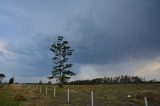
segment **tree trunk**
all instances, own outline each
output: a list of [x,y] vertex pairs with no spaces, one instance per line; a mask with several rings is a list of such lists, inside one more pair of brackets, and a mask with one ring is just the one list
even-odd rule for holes
[[61,77],[60,80],[59,87],[62,88],[63,88],[63,81]]
[[59,86],[59,88],[63,88],[63,84],[60,83]]

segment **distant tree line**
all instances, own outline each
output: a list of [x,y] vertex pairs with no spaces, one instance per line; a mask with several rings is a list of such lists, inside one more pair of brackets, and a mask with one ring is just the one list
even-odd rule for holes
[[154,78],[154,80],[146,81],[145,78],[140,78],[142,77],[135,76],[121,75],[122,76],[112,77],[97,78],[90,80],[78,80],[69,82],[66,84],[77,85],[87,85],[102,84],[136,84],[151,83],[158,83],[158,80],[157,82]]

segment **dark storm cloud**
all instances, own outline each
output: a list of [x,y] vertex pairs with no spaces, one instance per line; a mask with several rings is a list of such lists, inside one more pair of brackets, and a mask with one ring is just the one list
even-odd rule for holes
[[[160,34],[159,28],[160,28],[160,5],[159,1],[141,1],[137,0],[133,1],[132,0],[112,1],[107,1],[98,1],[88,2],[85,7],[80,9],[78,15],[72,17],[66,26],[66,33],[64,33],[64,37],[67,38],[75,50],[72,59],[71,57],[72,62],[84,64],[104,64],[114,62],[118,62],[131,57],[136,58],[148,58],[158,56],[160,51],[159,42],[160,38],[159,34]],[[48,34],[36,34],[38,35],[27,37],[23,37],[19,39],[19,43],[15,45],[10,46],[9,50],[19,55],[17,61],[25,62],[30,65],[41,66],[48,67],[51,61],[52,54],[49,50],[50,45],[56,40],[55,37],[59,34],[53,34],[53,36],[45,36]],[[67,33],[69,36],[66,37]],[[46,63],[43,62],[46,61]]]
[[160,50],[160,29],[159,31],[160,25],[160,1],[132,1],[128,2],[120,1],[120,4],[111,1],[112,7],[107,7],[109,4],[102,3],[98,2],[95,8],[92,8],[93,13],[90,11],[91,16],[89,15],[84,16],[80,17],[80,16],[76,17],[70,24],[70,30],[74,31],[73,36],[80,36],[80,40],[77,40],[73,43],[75,48],[75,54],[72,61],[79,63],[98,64],[102,64],[104,63],[121,61],[124,59],[132,57],[135,58],[153,58],[159,56]]

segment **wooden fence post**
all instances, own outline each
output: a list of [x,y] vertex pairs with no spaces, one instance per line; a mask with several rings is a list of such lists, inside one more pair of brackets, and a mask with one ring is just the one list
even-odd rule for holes
[[69,89],[68,87],[68,92],[67,95],[68,93],[67,97],[69,103],[70,98],[70,94]]
[[54,86],[54,98],[56,95],[56,88]]
[[42,93],[42,86],[40,86],[40,93]]
[[34,89],[34,84],[32,85],[33,87],[33,91]]
[[144,97],[144,100],[145,106],[148,106],[147,97]]
[[47,91],[47,85],[46,88],[46,96],[48,92]]
[[91,106],[94,106],[93,102],[94,104],[93,97],[93,91],[91,91]]

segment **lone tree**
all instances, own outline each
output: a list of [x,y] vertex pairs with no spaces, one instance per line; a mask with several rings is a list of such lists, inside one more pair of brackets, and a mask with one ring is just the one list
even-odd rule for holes
[[1,73],[0,74],[0,83],[1,85],[2,81],[5,77],[5,75]]
[[59,82],[59,87],[63,87],[63,84],[67,82],[71,77],[72,76],[76,74],[68,69],[72,67],[72,64],[68,64],[67,62],[69,58],[70,55],[71,57],[73,50],[69,45],[69,42],[63,40],[63,36],[58,36],[57,40],[53,45],[52,44],[50,49],[54,54],[54,58],[52,58],[54,62],[55,66],[53,67],[52,76],[48,77],[49,79],[56,78],[57,78],[57,79]]
[[14,77],[12,77],[11,79],[10,77],[9,84],[14,84]]

